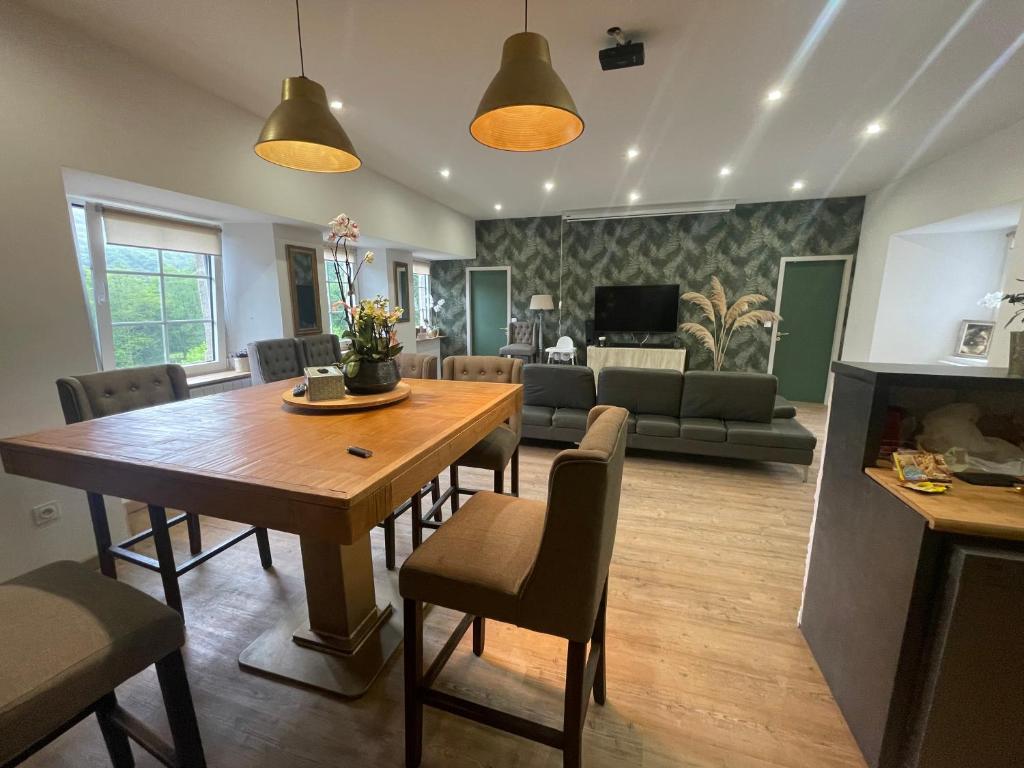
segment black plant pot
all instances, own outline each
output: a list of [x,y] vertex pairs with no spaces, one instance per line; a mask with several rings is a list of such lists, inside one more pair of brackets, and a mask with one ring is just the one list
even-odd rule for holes
[[345,375],[345,383],[348,390],[353,394],[361,395],[378,394],[394,390],[401,378],[394,359],[382,362],[361,361],[357,374],[353,377]]

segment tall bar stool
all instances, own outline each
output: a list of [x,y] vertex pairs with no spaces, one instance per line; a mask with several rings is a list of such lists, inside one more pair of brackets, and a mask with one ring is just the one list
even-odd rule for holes
[[[406,500],[377,526],[384,529],[385,543],[385,562],[387,570],[394,570],[396,565],[396,529],[395,525],[397,518],[409,510],[413,510],[413,531],[419,530],[414,521],[422,516],[422,496],[428,492],[431,496],[432,502],[436,503],[440,498],[439,478],[435,477],[410,498]],[[437,357],[433,355],[412,353],[401,353],[395,358],[401,378],[422,379],[437,379]],[[414,546],[416,541],[414,533]]]
[[[419,527],[436,528],[440,526],[443,505],[450,499],[453,514],[459,510],[461,496],[476,494],[478,490],[464,487],[459,483],[459,467],[469,467],[490,470],[494,473],[494,493],[504,493],[504,470],[511,462],[511,495],[519,496],[519,444],[521,436],[521,414],[515,414],[507,424],[500,425],[450,466],[450,486],[430,508],[425,516],[419,516]],[[522,383],[523,360],[496,356],[450,356],[442,362],[442,380],[510,383]],[[413,547],[418,546],[423,537],[414,518]]]
[[[564,768],[581,768],[584,721],[591,691],[597,704],[604,705],[606,693],[606,652],[605,639],[608,572],[613,550],[621,489],[628,411],[614,406],[598,406],[590,411],[585,435],[578,448],[558,453],[550,470],[547,504],[481,491],[403,563],[399,579],[404,608],[405,751],[407,768],[418,768],[421,759],[424,704],[563,750]],[[473,654],[482,656],[485,643],[485,623],[488,618],[568,640],[563,726],[560,730],[469,701],[432,687],[463,635],[473,626]],[[443,606],[466,614],[426,672],[423,660],[423,603]]]
[[[78,564],[64,561],[53,563],[0,585],[0,655],[4,669],[0,677],[0,768],[11,768],[33,755],[76,724],[95,713],[114,768],[131,768],[134,764],[129,737],[162,763],[171,768],[205,768],[205,757],[180,649],[184,642],[184,624],[180,615],[142,592],[99,575]],[[155,663],[173,744],[169,746],[153,731],[119,705],[114,691],[119,685]]]
[[[87,495],[101,571],[104,575],[116,579],[115,557],[159,573],[162,579],[168,605],[183,615],[178,577],[255,533],[262,567],[269,568],[273,564],[266,528],[251,527],[203,551],[199,515],[186,512],[168,519],[164,507],[149,505],[150,528],[114,545],[111,540],[103,494],[89,492]],[[59,379],[56,383],[66,423],[71,424],[186,399],[189,395],[184,369],[176,364],[151,366],[107,371]],[[191,557],[180,564],[175,563],[168,532],[168,528],[184,521],[187,527]],[[134,552],[129,548],[152,536],[158,559]]]

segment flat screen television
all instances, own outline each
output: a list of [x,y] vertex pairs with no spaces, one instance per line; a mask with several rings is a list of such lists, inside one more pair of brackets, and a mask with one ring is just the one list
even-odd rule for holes
[[679,285],[595,286],[594,328],[596,333],[667,333],[676,331],[678,323]]

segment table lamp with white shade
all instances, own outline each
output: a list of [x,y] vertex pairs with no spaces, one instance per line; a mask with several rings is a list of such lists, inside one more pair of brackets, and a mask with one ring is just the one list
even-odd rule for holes
[[[546,294],[537,294],[531,296],[529,307],[530,310],[539,311],[549,311],[554,309],[553,296]],[[542,315],[538,315],[539,342],[537,348],[539,350],[544,350],[543,337],[543,324]]]

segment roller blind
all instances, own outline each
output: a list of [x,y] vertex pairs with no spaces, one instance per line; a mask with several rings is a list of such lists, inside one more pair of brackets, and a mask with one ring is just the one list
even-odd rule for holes
[[104,208],[102,213],[106,242],[117,245],[216,255],[221,255],[221,240],[219,228],[114,209]]
[[417,261],[413,263],[413,274],[421,274],[430,275],[430,263]]

